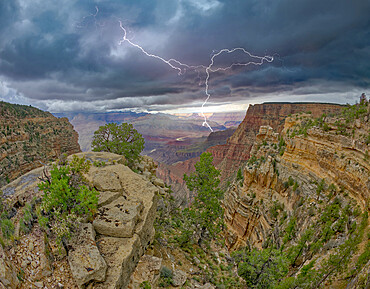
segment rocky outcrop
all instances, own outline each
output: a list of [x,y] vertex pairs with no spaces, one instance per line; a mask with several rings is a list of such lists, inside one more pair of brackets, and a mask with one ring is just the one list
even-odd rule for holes
[[302,128],[312,118],[307,113],[286,118],[285,126],[280,135],[285,141],[279,140],[278,134],[273,132],[272,127],[262,126],[251,151],[252,158],[243,168],[244,180],[242,184],[237,182],[230,187],[225,194],[224,204],[225,208],[225,220],[228,230],[228,237],[226,241],[229,248],[234,249],[242,246],[249,245],[261,248],[268,238],[279,239],[279,233],[274,231],[277,223],[267,209],[272,207],[277,202],[283,206],[289,215],[297,212],[299,206],[301,220],[300,227],[303,231],[310,223],[309,213],[301,208],[306,207],[312,212],[331,198],[320,192],[330,188],[332,194],[337,194],[344,198],[352,198],[362,210],[369,210],[370,184],[370,163],[369,158],[370,144],[365,142],[364,135],[368,134],[370,127],[367,115],[347,126],[347,132],[340,134],[336,128],[337,118],[329,118],[325,121],[328,125],[325,130],[315,124],[304,133],[293,135],[296,127]]
[[99,281],[105,281],[106,275],[107,267],[106,263],[104,259],[101,255],[95,241],[95,232],[92,225],[88,223],[81,225],[79,231],[70,241],[71,247],[68,253],[68,260],[70,267],[71,271],[78,286],[81,287],[85,284],[92,280]]
[[1,245],[0,246],[0,281],[5,287],[6,288],[17,288],[19,284],[19,280],[18,280],[16,271],[13,264],[10,261],[5,254],[3,249]]
[[67,118],[57,118],[47,112],[42,111],[33,107],[0,102],[0,187],[35,168],[42,166],[42,163],[56,160],[61,154],[65,153],[68,155],[81,151],[78,142],[78,135],[69,122]]
[[[158,194],[165,189],[163,182],[155,177],[155,164],[150,158],[144,157],[136,164],[142,171],[141,175],[135,173],[123,164],[124,160],[122,156],[101,152],[78,153],[77,156],[85,158],[98,166],[92,165],[85,178],[99,192],[98,213],[92,223],[82,223],[79,229],[69,241],[66,247],[65,258],[61,255],[52,240],[42,245],[41,231],[36,223],[34,230],[28,238],[33,238],[39,240],[38,246],[33,247],[37,256],[41,256],[46,252],[54,258],[52,267],[57,268],[63,266],[63,272],[60,276],[53,271],[50,279],[50,274],[35,274],[35,272],[47,272],[40,268],[41,261],[40,257],[33,263],[22,262],[30,255],[28,250],[17,251],[24,253],[18,254],[15,247],[6,253],[12,258],[15,272],[19,272],[22,264],[25,276],[21,277],[32,283],[21,283],[21,288],[25,288],[34,282],[42,282],[46,288],[61,288],[58,283],[69,288],[126,288],[133,272],[139,260],[153,239],[154,235],[153,223],[155,219]],[[14,206],[22,207],[28,200],[41,195],[36,186],[44,168],[39,168],[32,171],[2,188],[10,197]],[[4,262],[6,270],[4,282],[13,282],[10,265]],[[47,261],[43,268],[50,268]]]

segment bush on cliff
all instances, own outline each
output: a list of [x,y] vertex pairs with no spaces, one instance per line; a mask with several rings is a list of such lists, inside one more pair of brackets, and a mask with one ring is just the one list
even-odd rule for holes
[[114,153],[125,156],[125,157],[129,164],[132,164],[134,160],[138,158],[141,152],[144,148],[144,140],[141,134],[134,129],[132,124],[122,123],[120,126],[115,123],[110,123],[100,127],[94,134],[92,144],[93,151],[102,151]]
[[196,236],[199,244],[204,240],[214,238],[221,232],[223,225],[223,209],[221,206],[220,201],[223,196],[222,191],[218,188],[220,181],[218,177],[221,173],[212,165],[213,158],[211,153],[204,153],[200,156],[200,160],[195,165],[196,172],[191,173],[188,177],[185,173],[184,179],[189,190],[193,192],[195,196],[190,208],[183,209],[183,213],[189,224],[185,225],[182,234],[187,239]]
[[261,250],[256,249],[250,250],[241,250],[234,253],[233,255],[238,264],[238,275],[242,277],[246,282],[249,288],[274,288],[279,282],[288,272],[288,267],[289,263],[285,253],[279,250],[271,248]]
[[88,172],[91,164],[83,158],[78,158],[77,156],[73,156],[72,162],[59,165],[54,165],[49,175],[44,173],[43,182],[38,185],[40,190],[44,192],[41,205],[39,209],[38,216],[40,225],[46,228],[50,228],[56,237],[58,243],[60,244],[71,236],[71,232],[78,224],[82,219],[91,218],[97,209],[98,195],[96,189],[90,189],[84,180],[82,174]]

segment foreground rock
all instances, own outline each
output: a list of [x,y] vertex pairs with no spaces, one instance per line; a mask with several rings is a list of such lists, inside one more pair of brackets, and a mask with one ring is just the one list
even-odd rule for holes
[[103,162],[105,166],[101,167],[92,166],[86,177],[99,191],[100,195],[100,205],[99,212],[93,223],[94,228],[98,234],[96,238],[96,245],[107,265],[106,277],[103,281],[99,279],[94,279],[95,282],[92,288],[125,288],[139,260],[152,240],[154,235],[154,230],[153,226],[157,204],[157,194],[159,189],[142,176],[135,173],[127,167],[122,164],[122,157],[108,153],[90,153],[76,154],[80,157],[84,156],[93,162]]
[[71,247],[68,254],[68,259],[71,270],[74,278],[78,286],[80,287],[91,280],[104,281],[106,277],[107,266],[105,261],[101,255],[96,245],[95,240],[95,233],[94,229],[92,225],[87,223],[88,224],[82,224],[80,229],[77,235],[73,237],[70,241]]
[[[44,247],[42,233],[36,222],[30,235],[20,236],[24,240],[39,240],[35,242],[22,242],[7,251],[7,258],[0,250],[0,283],[7,288],[32,288],[39,286],[47,288],[102,288],[106,289],[115,288],[126,288],[133,272],[140,258],[152,241],[154,236],[154,229],[153,225],[157,206],[157,196],[162,185],[157,182],[158,187],[153,184],[156,178],[149,178],[135,173],[123,164],[125,159],[117,154],[89,152],[76,154],[80,157],[84,157],[92,163],[89,173],[85,175],[86,180],[92,184],[99,193],[98,212],[93,223],[84,223],[80,225],[80,229],[68,243],[66,249],[58,250],[54,240],[47,240]],[[44,169],[40,168],[32,171],[2,188],[9,196],[17,211],[14,221],[19,219],[18,215],[22,213],[22,207],[34,197],[40,197],[42,193],[38,191],[37,185]],[[152,171],[151,159],[143,158],[144,162],[150,161],[149,167]],[[24,271],[22,275],[18,281],[17,274]],[[49,266],[48,257],[54,262]],[[64,251],[64,256],[58,253]]]

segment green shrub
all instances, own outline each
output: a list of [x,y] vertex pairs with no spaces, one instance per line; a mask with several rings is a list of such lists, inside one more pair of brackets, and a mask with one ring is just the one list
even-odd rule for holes
[[[4,199],[2,191],[0,191],[0,226],[2,234],[2,237],[8,240],[12,238],[14,234],[14,225],[9,216],[10,206],[9,208],[9,203]],[[5,243],[3,239],[1,239],[1,243],[5,245],[4,243]]]
[[34,218],[35,217],[34,214],[32,205],[29,203],[27,203],[23,209],[23,216],[20,220],[20,228],[21,232],[28,233],[29,233],[32,227]]
[[0,225],[3,237],[7,239],[10,239],[14,234],[14,226],[13,222],[9,219],[5,218],[1,220],[0,221]]
[[288,273],[288,260],[282,251],[270,248],[261,250],[255,249],[248,251],[238,251],[233,254],[238,264],[238,275],[242,277],[246,282],[248,288],[262,288],[266,289],[270,288],[274,288],[279,284],[279,280]]
[[292,217],[289,222],[285,230],[285,234],[283,238],[283,243],[286,243],[294,238],[296,234],[296,218],[294,217]]
[[152,288],[150,282],[149,281],[145,281],[141,283],[140,284],[140,288],[147,289],[151,289]]
[[74,155],[70,164],[60,166],[54,165],[49,176],[45,176],[44,181],[38,185],[40,190],[44,192],[42,201],[39,212],[39,221],[40,225],[50,227],[52,231],[55,235],[59,244],[66,238],[71,237],[71,232],[79,223],[82,218],[91,218],[97,209],[98,198],[98,194],[95,189],[90,189],[82,177],[82,173],[87,173],[90,167],[90,163],[83,158],[79,158]]
[[172,285],[173,279],[173,273],[171,269],[165,266],[164,265],[161,269],[160,274],[160,279],[159,286],[162,287],[166,287]]
[[216,238],[223,228],[223,209],[220,201],[223,196],[223,192],[219,187],[220,180],[219,179],[220,172],[215,168],[212,162],[213,158],[211,153],[204,153],[200,156],[200,160],[195,165],[195,171],[188,176],[184,173],[184,180],[189,190],[194,193],[195,197],[190,208],[186,208],[183,212],[185,218],[189,223],[184,227],[185,231],[188,236],[195,232],[194,236],[198,237],[198,242]]
[[293,187],[293,191],[296,191],[298,189],[299,185],[297,181],[295,181]]
[[243,180],[243,177],[241,168],[240,167],[237,173],[237,181]]

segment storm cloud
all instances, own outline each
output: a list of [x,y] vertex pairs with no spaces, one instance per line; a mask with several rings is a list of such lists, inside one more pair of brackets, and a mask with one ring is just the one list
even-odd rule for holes
[[[211,73],[210,81],[211,103],[254,102],[261,100],[301,100],[345,102],[353,102],[360,92],[367,92],[370,82],[370,2],[339,0],[333,1],[305,0],[301,1],[275,0],[174,0],[90,1],[0,0],[0,98],[8,101],[35,105],[52,111],[141,109],[150,110],[166,110],[201,104],[205,97],[204,87],[205,71],[188,70],[182,75],[161,61],[146,56],[140,50],[125,43],[118,45],[124,34],[119,25],[120,19],[128,32],[127,37],[150,52],[166,59],[174,58],[190,65],[209,65],[212,53],[224,48],[244,47],[254,55],[273,55],[275,61],[258,66],[234,68],[224,73]],[[228,58],[223,56],[217,59],[215,65],[223,65],[239,61],[245,56],[235,53]]]

